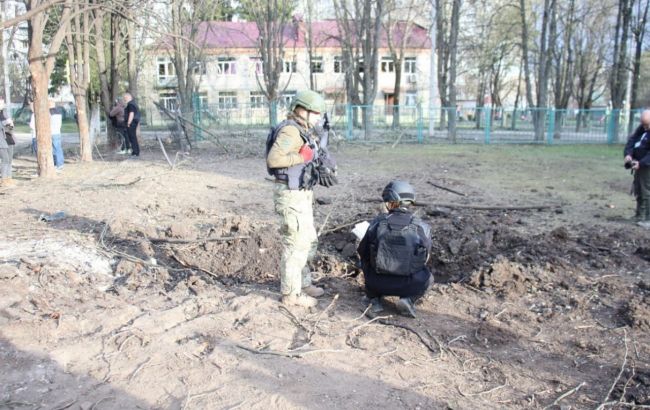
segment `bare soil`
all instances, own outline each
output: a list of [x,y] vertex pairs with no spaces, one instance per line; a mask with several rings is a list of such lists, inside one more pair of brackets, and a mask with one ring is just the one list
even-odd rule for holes
[[[570,147],[375,146],[342,144],[336,153],[340,166],[340,186],[316,189],[315,217],[320,235],[319,255],[310,269],[326,293],[316,309],[285,308],[279,304],[279,235],[272,205],[272,183],[266,179],[261,146],[228,140],[229,152],[205,142],[188,155],[178,155],[174,170],[167,165],[157,145],[145,144],[141,160],[127,160],[104,149],[101,160],[88,164],[70,161],[55,180],[31,179],[36,163],[24,150],[15,161],[19,187],[0,191],[3,208],[0,247],[0,408],[23,409],[208,409],[511,408],[627,408],[650,404],[650,232],[628,221],[634,203],[627,191],[631,180],[620,165],[619,150]],[[419,193],[416,212],[433,227],[434,252],[429,262],[437,282],[419,303],[417,319],[399,317],[389,297],[387,315],[373,319],[364,316],[363,278],[357,266],[356,239],[350,232],[353,222],[371,219],[380,209],[379,195],[383,186],[394,177],[409,180]],[[454,205],[527,207],[531,209],[473,209]],[[434,187],[431,183],[448,187],[465,196]],[[46,221],[58,211],[65,212],[61,219]]]

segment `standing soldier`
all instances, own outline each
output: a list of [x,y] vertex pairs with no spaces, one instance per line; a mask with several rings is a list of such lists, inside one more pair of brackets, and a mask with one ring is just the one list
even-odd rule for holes
[[633,170],[634,176],[634,194],[636,198],[636,209],[635,218],[640,226],[650,228],[650,108],[641,112],[641,123],[637,129],[630,135],[624,150],[624,159],[625,167]]
[[266,146],[266,161],[269,174],[275,177],[274,204],[276,213],[280,216],[283,250],[281,260],[281,283],[282,303],[286,305],[296,305],[306,307],[313,307],[317,305],[317,297],[323,295],[324,289],[313,285],[307,263],[315,256],[317,245],[317,235],[314,225],[312,204],[313,200],[313,186],[320,184],[328,187],[337,182],[334,175],[335,165],[324,147],[318,144],[326,145],[326,141],[320,141],[315,132],[315,126],[321,122],[321,113],[325,113],[325,104],[323,98],[315,91],[302,91],[293,99],[287,119],[276,126],[268,136]]

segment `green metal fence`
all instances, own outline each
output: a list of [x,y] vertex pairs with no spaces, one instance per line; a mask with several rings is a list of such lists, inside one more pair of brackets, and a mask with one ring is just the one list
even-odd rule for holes
[[[504,143],[556,144],[569,143],[615,143],[625,141],[630,131],[629,125],[632,116],[634,127],[638,124],[641,110],[615,110],[600,108],[586,110],[570,109],[526,109],[485,107],[469,108],[432,107],[418,105],[389,106],[385,105],[361,106],[348,104],[329,106],[331,122],[337,133],[349,141],[384,143],[398,142],[415,143],[454,142],[487,144]],[[253,102],[245,104],[225,101],[218,104],[204,104],[197,98],[194,103],[194,110],[189,118],[201,127],[214,133],[223,133],[246,130],[256,130],[265,135],[269,127],[286,116],[287,110],[286,101],[269,106],[267,102]],[[169,120],[153,112],[146,112],[147,126],[156,128],[168,125]],[[455,133],[451,132],[450,121],[455,121]]]

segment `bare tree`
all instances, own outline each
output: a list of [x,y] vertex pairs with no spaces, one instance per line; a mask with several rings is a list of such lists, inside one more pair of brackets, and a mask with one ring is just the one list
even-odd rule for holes
[[72,93],[74,97],[77,114],[77,120],[79,128],[80,144],[80,156],[82,161],[92,161],[92,149],[90,140],[87,95],[90,82],[90,57],[91,33],[94,23],[91,19],[91,13],[80,13],[80,4],[71,4],[72,11],[71,24],[71,29],[66,32],[66,44],[68,52],[68,63]]
[[534,139],[540,142],[544,138],[546,111],[548,107],[548,99],[549,83],[552,72],[552,58],[557,32],[557,0],[544,0],[543,4],[541,26],[537,47],[535,62],[537,67],[536,78],[536,90],[535,99],[533,99],[532,86],[532,78],[530,69],[531,59],[530,51],[531,37],[528,29],[531,25],[528,14],[525,0],[519,0],[521,24],[521,42],[526,90],[526,96],[529,108],[533,110],[532,115],[534,127]]
[[393,117],[392,128],[398,128],[400,123],[399,110],[400,106],[401,82],[406,49],[408,45],[415,46],[411,37],[413,30],[416,26],[416,19],[422,13],[424,6],[420,0],[408,0],[403,4],[397,1],[391,0],[387,5],[386,18],[384,22],[384,29],[386,33],[386,40],[394,67],[395,76],[394,87]]
[[[632,67],[632,75],[630,105],[632,109],[641,107],[638,100],[638,92],[640,80],[643,45],[647,27],[648,17],[648,13],[650,5],[650,0],[637,0],[637,6],[634,13],[634,20],[631,30],[634,42],[634,53]],[[630,115],[628,126],[628,133],[631,133],[636,123],[634,116]]]
[[[27,0],[28,29],[29,49],[28,55],[33,96],[33,102],[37,143],[38,148],[37,159],[39,177],[51,177],[55,175],[52,151],[48,101],[48,82],[54,66],[56,56],[64,39],[72,13],[73,0],[57,1]],[[54,32],[49,43],[45,43],[45,31],[48,20],[57,18],[58,27]]]
[[362,108],[365,137],[369,138],[373,132],[373,108],[378,86],[378,51],[381,40],[382,19],[384,15],[384,6],[385,0],[334,0],[334,4],[345,70],[346,86],[348,100],[354,104],[361,104]]
[[553,62],[554,74],[552,79],[555,111],[555,126],[554,137],[559,139],[561,127],[556,125],[560,125],[565,117],[565,112],[568,107],[569,101],[573,94],[573,84],[575,64],[573,47],[574,43],[573,39],[577,22],[576,15],[576,7],[575,0],[568,0],[568,4],[564,6],[560,6],[558,20],[561,27],[559,36],[551,56]]
[[[626,91],[627,81],[627,77],[629,66],[629,59],[627,49],[630,30],[632,11],[634,0],[619,0],[614,34],[613,63],[610,71],[609,88],[612,108],[613,110],[612,114],[614,123],[618,124],[618,119],[620,111],[623,107]],[[618,125],[613,127],[613,137],[615,141],[618,140]]]
[[[285,62],[285,47],[295,47],[299,31],[289,27],[290,15],[294,5],[292,0],[272,0],[261,2],[254,0],[243,0],[241,4],[246,13],[255,22],[259,32],[258,49],[262,62],[262,81],[258,78],[258,82],[269,103],[269,115],[271,124],[275,124],[277,120],[276,105],[280,97],[281,86],[280,82]],[[287,36],[287,32],[293,33]]]
[[604,66],[606,51],[609,47],[608,38],[609,33],[603,29],[607,24],[609,13],[609,5],[586,2],[581,5],[577,15],[577,26],[573,40],[573,48],[575,53],[574,86],[574,98],[579,109],[576,124],[576,132],[586,126],[590,118],[588,111],[596,100],[601,96],[604,85]]
[[[115,100],[120,97],[119,83],[121,78],[120,69],[120,63],[123,57],[123,32],[122,27],[128,23],[115,11],[96,10],[94,14],[94,31],[96,35],[95,40],[96,60],[98,71],[101,104],[107,119]],[[116,148],[120,141],[120,137],[112,125],[112,121],[107,121],[107,131],[108,142],[111,148]]]
[[[436,16],[436,51],[438,55],[438,85],[442,108],[441,117],[441,125],[444,126],[446,115],[448,118],[448,127],[449,137],[452,141],[456,142],[456,86],[458,42],[461,0],[451,0],[451,4],[446,0],[435,0]],[[451,15],[449,19],[447,17],[449,7],[451,7]]]

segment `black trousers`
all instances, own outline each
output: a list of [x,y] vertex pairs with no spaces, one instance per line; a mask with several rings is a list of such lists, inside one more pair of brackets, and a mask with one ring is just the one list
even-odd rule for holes
[[136,131],[137,130],[138,122],[133,121],[129,127],[127,127],[128,140],[129,140],[131,147],[133,156],[139,156],[140,152]]
[[410,276],[403,276],[385,275],[377,274],[373,269],[369,268],[364,270],[365,287],[366,294],[368,298],[373,298],[383,296],[390,296],[409,297],[415,300],[423,296],[433,281],[431,273],[425,268]]
[[644,221],[650,221],[650,168],[641,168],[635,172],[634,179],[634,189],[637,203],[636,214],[637,218]]

